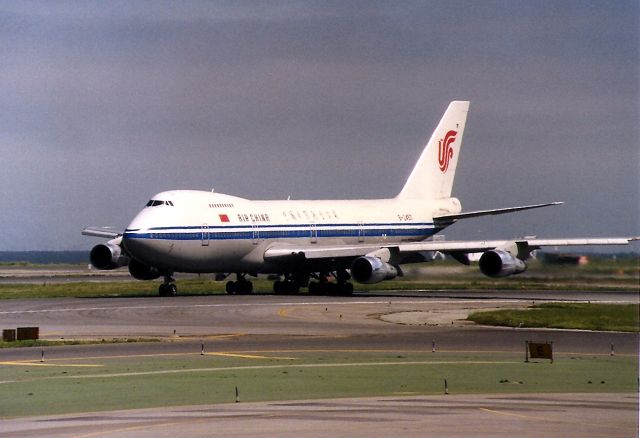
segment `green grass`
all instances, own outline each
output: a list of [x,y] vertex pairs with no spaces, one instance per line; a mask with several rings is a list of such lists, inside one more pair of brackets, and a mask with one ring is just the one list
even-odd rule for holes
[[[544,265],[538,260],[530,260],[528,271],[521,275],[499,279],[488,278],[479,273],[477,266],[464,267],[453,261],[436,262],[419,265],[405,265],[407,269],[417,267],[425,268],[421,274],[410,274],[404,277],[371,285],[356,284],[356,291],[403,290],[438,290],[442,289],[463,290],[591,290],[608,291],[637,290],[640,279],[640,269],[637,258],[621,258],[615,261],[593,257],[587,266],[570,266]],[[0,284],[0,299],[74,297],[129,297],[158,296],[159,281],[114,281],[106,277],[93,282],[66,282],[54,281],[37,284]],[[225,282],[216,282],[204,276],[200,278],[178,279],[177,283],[180,295],[207,295],[224,293]],[[261,277],[257,279],[250,278],[254,283],[254,291],[258,293],[272,293],[272,282]],[[69,276],[85,275],[86,265],[65,265],[67,269],[76,268],[78,273]],[[437,269],[429,273],[430,266],[454,269],[453,273],[444,273]],[[43,267],[49,269],[54,265],[29,265],[35,269]],[[17,262],[15,267],[21,267],[23,262]]]
[[68,339],[52,340],[28,340],[8,342],[0,340],[0,349],[5,348],[18,348],[41,347],[51,347],[67,345],[76,345],[103,344],[105,343],[112,344],[142,342],[160,342],[160,339],[154,338],[138,338],[134,337],[128,338],[107,338],[99,340],[84,340]]
[[[61,297],[89,298],[106,297],[129,297],[158,296],[158,290],[159,282],[145,281],[113,281],[105,280],[97,282],[57,282],[38,284],[0,284],[0,299],[56,298]],[[178,282],[179,291],[180,295],[203,295],[224,293],[224,283],[205,279],[186,279]]]
[[[557,290],[589,290],[612,291],[637,290],[638,282],[634,277],[595,279],[587,277],[571,278],[541,277],[516,277],[497,280],[485,277],[480,274],[474,275],[455,275],[448,276],[435,276],[428,279],[419,279],[407,277],[371,285],[356,284],[355,289],[359,292],[393,290]],[[104,279],[96,282],[47,282],[39,284],[0,284],[0,299],[56,298],[61,297],[88,298],[109,297],[134,297],[157,296],[159,281],[112,281]],[[225,282],[217,282],[203,277],[193,279],[181,279],[177,281],[179,295],[202,295],[225,294]],[[261,278],[251,280],[254,284],[254,293],[272,293],[273,282]]]
[[480,324],[514,327],[518,326],[527,327],[544,327],[553,328],[635,332],[639,332],[639,306],[635,304],[626,304],[622,305],[614,304],[566,303],[547,303],[529,307],[524,310],[514,310],[510,309],[484,312],[477,312],[470,315],[468,319]]
[[[0,366],[0,385],[3,395],[0,399],[0,417],[53,414],[119,409],[234,402],[238,386],[241,402],[351,397],[386,396],[413,394],[442,394],[446,378],[451,394],[492,393],[604,392],[637,392],[638,358],[626,356],[582,356],[557,354],[553,365],[546,361],[524,363],[523,354],[495,352],[469,354],[448,352],[429,353],[387,352],[336,352],[314,353],[283,351],[263,354],[273,358],[247,359],[193,354],[147,357],[143,356],[61,361],[50,361],[55,367],[16,365]],[[100,365],[92,368],[74,367],[70,365]],[[276,359],[277,355],[293,359]]]
[[31,263],[22,261],[9,261],[7,262],[0,262],[0,267],[28,267],[33,266]]

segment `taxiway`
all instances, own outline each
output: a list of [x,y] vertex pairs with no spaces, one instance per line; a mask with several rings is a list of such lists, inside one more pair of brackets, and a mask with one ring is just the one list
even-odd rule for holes
[[[3,327],[39,325],[43,337],[48,339],[89,338],[152,337],[171,342],[63,346],[47,349],[47,358],[51,360],[82,355],[96,356],[192,353],[205,343],[207,349],[228,352],[318,350],[377,350],[430,351],[435,344],[438,351],[522,351],[524,340],[553,340],[556,351],[607,355],[613,343],[617,354],[638,355],[638,334],[480,327],[466,321],[467,314],[475,310],[526,306],[551,299],[617,302],[638,302],[638,293],[559,293],[509,291],[477,294],[466,292],[408,292],[404,291],[343,297],[213,296],[129,298],[12,300],[3,302],[0,315]],[[630,436],[637,432],[637,397],[626,394],[557,395],[416,397],[261,403],[169,408],[11,419],[3,419],[3,430],[10,436],[40,436],[44,427],[48,436],[167,436],[174,435],[207,436],[214,430],[224,435],[325,436],[329,434],[347,434],[351,436],[385,436],[400,433],[404,436],[422,436],[426,430],[437,436],[465,436],[471,433],[498,436],[585,436],[592,430],[608,436]],[[3,361],[35,360],[41,349],[2,349]]]

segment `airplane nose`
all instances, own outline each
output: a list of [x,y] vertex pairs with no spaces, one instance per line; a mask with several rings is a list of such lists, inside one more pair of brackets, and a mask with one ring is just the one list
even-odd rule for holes
[[153,234],[142,230],[133,232],[129,231],[123,235],[122,244],[129,255],[138,261],[146,265],[158,268],[164,266],[164,260],[171,251],[167,246],[164,240],[155,239]]
[[140,261],[144,261],[153,255],[153,235],[151,232],[150,227],[155,221],[153,213],[150,209],[146,208],[137,214],[125,230],[122,240],[122,244],[128,253],[134,258]]
[[146,252],[145,247],[146,247],[145,242],[144,236],[138,231],[125,231],[122,238],[122,244],[128,254],[137,259],[139,259],[142,253]]

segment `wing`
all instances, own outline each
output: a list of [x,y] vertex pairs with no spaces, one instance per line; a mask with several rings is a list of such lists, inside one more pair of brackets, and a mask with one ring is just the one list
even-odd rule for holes
[[402,244],[398,246],[400,252],[423,251],[460,252],[469,253],[481,252],[493,249],[506,247],[514,244],[524,249],[526,247],[530,252],[545,246],[572,246],[595,245],[626,245],[633,241],[640,239],[637,237],[610,237],[608,238],[582,238],[560,239],[540,239],[534,238],[528,239],[502,240],[480,241],[453,241],[431,242],[421,242]]
[[404,258],[411,260],[411,256],[419,253],[436,251],[453,254],[482,252],[500,248],[517,248],[518,257],[526,258],[530,252],[545,246],[619,245],[626,245],[633,241],[640,240],[640,237],[609,237],[605,238],[540,239],[535,238],[529,239],[470,241],[427,241],[396,244],[336,245],[318,245],[314,244],[302,245],[274,244],[267,249],[264,254],[264,260],[275,263],[299,260],[319,261],[323,260],[328,262],[339,259],[352,259],[363,256],[374,256],[390,263],[402,263]]
[[113,228],[109,227],[88,227],[82,230],[82,235],[112,239],[114,239],[122,236],[124,233],[117,231]]

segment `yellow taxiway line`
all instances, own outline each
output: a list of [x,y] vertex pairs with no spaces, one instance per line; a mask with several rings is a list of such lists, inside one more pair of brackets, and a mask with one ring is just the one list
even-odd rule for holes
[[0,363],[0,365],[17,366],[30,366],[53,367],[102,367],[105,365],[95,364],[55,364],[47,362],[33,361],[4,361]]
[[229,357],[239,358],[252,359],[264,359],[285,360],[296,360],[299,358],[289,357],[285,357],[263,356],[258,355],[240,354],[235,353],[217,352],[210,353],[204,353],[204,355],[220,356]]

